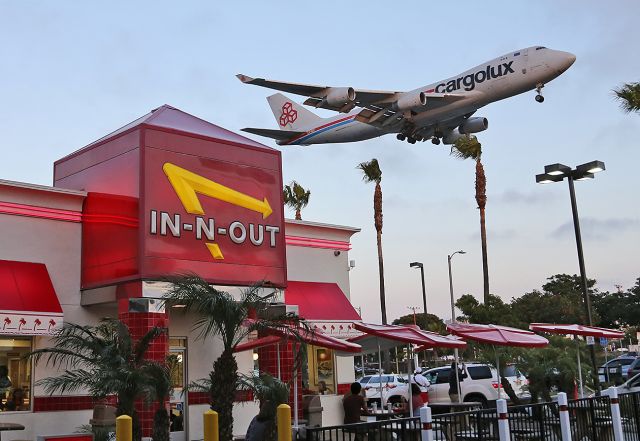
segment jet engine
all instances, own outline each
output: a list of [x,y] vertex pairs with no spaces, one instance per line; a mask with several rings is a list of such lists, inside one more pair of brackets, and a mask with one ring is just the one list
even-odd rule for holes
[[460,133],[458,129],[456,128],[447,133],[443,136],[442,140],[444,144],[449,145],[454,144],[457,140],[465,135]]
[[481,117],[475,117],[466,119],[458,128],[460,134],[468,134],[480,132],[486,130],[488,127],[488,119]]
[[399,99],[393,104],[392,109],[395,111],[404,111],[414,109],[423,106],[425,106],[427,102],[427,98],[424,92],[408,92],[400,95]]
[[355,101],[356,95],[355,90],[351,87],[332,87],[328,89],[328,93],[324,100],[324,101],[331,106],[338,107]]

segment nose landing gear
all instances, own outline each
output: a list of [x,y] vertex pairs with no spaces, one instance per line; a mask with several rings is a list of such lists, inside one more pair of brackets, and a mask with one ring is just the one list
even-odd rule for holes
[[536,89],[537,94],[535,98],[536,101],[540,103],[544,102],[544,98],[541,93],[541,89],[545,86],[544,85],[543,83],[537,83],[535,91]]
[[439,138],[434,136],[431,140],[431,142],[435,145],[439,145],[441,141],[440,140]]

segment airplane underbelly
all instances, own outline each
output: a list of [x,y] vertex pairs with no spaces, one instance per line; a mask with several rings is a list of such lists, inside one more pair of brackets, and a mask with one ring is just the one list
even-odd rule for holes
[[329,131],[324,132],[308,140],[311,144],[334,143],[338,143],[358,141],[374,138],[383,135],[385,132],[375,127],[368,124],[353,121],[350,123]]

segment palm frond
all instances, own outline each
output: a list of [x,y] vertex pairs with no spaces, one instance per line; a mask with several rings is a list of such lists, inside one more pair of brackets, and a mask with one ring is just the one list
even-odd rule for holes
[[452,146],[451,151],[451,155],[460,159],[470,159],[478,160],[481,156],[482,152],[481,145],[476,136],[472,135],[465,135],[458,138]]
[[371,182],[375,182],[376,184],[380,184],[382,177],[382,173],[377,159],[373,158],[371,161],[365,162],[360,163],[356,168],[360,169],[363,173],[363,180],[368,183]]
[[613,90],[614,95],[616,99],[620,100],[620,105],[623,110],[628,113],[635,112],[640,112],[640,81],[635,83],[628,83],[623,85],[618,88]]

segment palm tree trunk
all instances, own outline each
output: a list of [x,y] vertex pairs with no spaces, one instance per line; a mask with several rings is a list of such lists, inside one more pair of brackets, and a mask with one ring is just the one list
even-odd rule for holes
[[379,269],[380,297],[382,321],[383,324],[387,324],[384,276],[384,271],[382,247],[382,228],[383,224],[382,203],[382,192],[380,184],[376,183],[374,195],[374,220],[377,236],[377,245]]
[[484,302],[486,304],[488,303],[490,291],[489,284],[488,261],[486,226],[485,210],[487,198],[486,195],[486,178],[483,166],[479,156],[476,162],[476,199],[480,213],[481,243],[482,256],[483,274]]
[[233,437],[233,403],[235,398],[237,383],[237,364],[232,352],[230,349],[225,349],[219,358],[214,362],[211,389],[210,393],[211,405],[211,409],[219,413],[219,437],[220,441],[232,441]]
[[302,220],[301,215],[301,209],[299,208],[296,209],[295,218],[297,220]]

